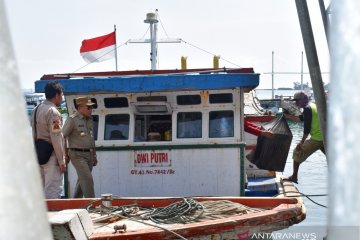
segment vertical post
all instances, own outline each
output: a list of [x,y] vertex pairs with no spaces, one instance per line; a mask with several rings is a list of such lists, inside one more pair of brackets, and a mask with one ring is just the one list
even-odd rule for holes
[[359,160],[360,152],[360,141],[356,141],[360,133],[360,127],[359,123],[360,115],[359,107],[360,97],[359,91],[360,73],[360,56],[356,44],[360,38],[358,14],[360,11],[360,5],[358,0],[348,0],[346,1],[333,1],[333,5],[332,20],[330,28],[331,70],[331,80],[329,96],[329,141],[328,154],[330,167],[329,180],[329,222],[328,220],[329,229],[328,240],[336,240],[340,239],[355,240],[360,239],[359,233],[360,213],[360,193],[359,189],[360,175],[360,164]]
[[303,85],[303,51],[301,51],[301,90],[304,90]]
[[319,5],[321,13],[324,29],[328,45],[329,48],[329,43],[328,28],[328,24],[329,24],[326,11],[325,7],[324,2],[323,0],[319,0]]
[[[154,25],[154,29],[153,34],[154,36],[152,42],[153,40],[153,65],[152,70],[156,70],[157,68],[158,61],[157,56],[157,22],[155,22]],[[157,9],[156,11],[156,17],[157,15]]]
[[213,60],[213,68],[215,69],[219,69],[219,62],[220,56],[216,55],[214,55]]
[[326,102],[324,88],[322,80],[321,72],[316,49],[311,23],[306,0],[295,0],[298,15],[302,34],[303,41],[307,59],[310,75],[315,97],[319,117],[320,125],[323,134],[325,149],[326,149],[327,136],[326,127]]
[[240,160],[239,158],[240,166],[240,196],[245,196],[245,182],[247,177],[246,174],[244,161],[245,155],[245,149],[246,145],[245,140],[244,121],[244,88],[240,88],[239,92],[240,96],[240,108],[239,106],[240,113],[239,111],[240,117],[240,139],[241,145],[239,151],[240,149]]
[[181,68],[182,70],[186,70],[187,68],[187,57],[186,56],[182,56],[181,59]]
[[272,99],[274,99],[274,51],[272,51]]
[[154,23],[150,22],[150,46],[151,48],[150,53],[151,69],[154,70],[156,69],[156,63],[154,67],[154,49],[153,34],[153,24]]
[[114,29],[115,41],[115,59],[116,71],[118,71],[118,67],[117,56],[117,47],[116,32],[116,25],[114,25]]
[[1,216],[0,239],[50,240],[52,237],[50,226],[48,222],[43,190],[41,186],[41,178],[38,164],[36,159],[28,116],[26,115],[25,103],[17,71],[16,62],[10,37],[10,33],[7,22],[4,0],[0,0],[0,34],[1,38],[0,45],[0,118],[3,120],[0,125],[0,131],[3,137],[0,138],[0,186],[1,192],[0,196]]

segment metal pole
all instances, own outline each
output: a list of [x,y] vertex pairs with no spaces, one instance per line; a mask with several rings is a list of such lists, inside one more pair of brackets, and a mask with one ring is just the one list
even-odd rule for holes
[[328,29],[328,20],[326,11],[325,7],[324,2],[323,0],[319,0],[319,5],[321,13],[324,29],[328,45],[329,48],[329,44]]
[[326,125],[327,121],[326,114],[326,102],[324,89],[318,57],[315,43],[309,14],[306,0],[295,0],[296,5],[303,39],[310,75],[313,88],[319,117],[320,125],[323,134],[325,149],[327,145],[327,138]]
[[303,87],[303,51],[301,51],[301,90],[305,89]]
[[154,47],[153,51],[153,55],[154,67],[156,67],[152,69],[155,70],[157,69],[157,61],[158,63],[157,56],[157,23],[154,23],[154,37],[153,41],[154,43],[153,47]]
[[272,99],[274,99],[274,51],[272,51]]
[[153,35],[154,34],[153,31],[154,31],[153,27],[153,23],[150,23],[150,42],[151,48],[150,57],[151,65],[151,69],[154,70],[156,69],[156,63],[154,67],[154,43],[153,38],[154,40]]
[[115,39],[115,59],[116,71],[118,71],[118,67],[117,56],[117,48],[116,33],[116,25],[114,25],[114,29]]
[[0,130],[2,137],[0,139],[0,183],[1,195],[0,193],[1,216],[0,239],[51,240],[52,236],[50,225],[48,222],[39,168],[35,155],[29,120],[26,114],[25,101],[17,72],[16,61],[14,55],[7,22],[4,0],[0,0],[0,34],[1,38],[0,45],[0,117],[2,120],[0,126]]
[[359,233],[360,225],[360,193],[359,189],[360,175],[360,141],[357,140],[360,135],[360,127],[359,123],[360,115],[359,107],[360,97],[359,90],[360,92],[360,56],[357,47],[360,36],[359,28],[360,24],[358,17],[360,10],[360,4],[359,0],[349,0],[345,1],[334,1],[332,7],[332,21],[330,27],[331,71],[331,79],[329,97],[329,152],[330,171],[328,180],[329,182],[329,229],[328,240],[336,240],[340,239],[355,240],[360,239]]

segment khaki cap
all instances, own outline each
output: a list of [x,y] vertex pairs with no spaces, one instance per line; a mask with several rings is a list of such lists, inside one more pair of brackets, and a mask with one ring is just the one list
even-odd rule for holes
[[85,96],[82,96],[75,99],[75,101],[77,106],[93,106],[95,103],[92,102],[91,99]]

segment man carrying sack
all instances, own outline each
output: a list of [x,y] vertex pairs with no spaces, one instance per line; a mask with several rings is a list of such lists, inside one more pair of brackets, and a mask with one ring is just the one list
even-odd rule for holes
[[93,177],[91,173],[93,166],[97,166],[97,161],[95,147],[95,143],[93,135],[93,129],[92,110],[94,103],[88,98],[83,96],[75,99],[77,112],[69,117],[65,123],[62,131],[64,136],[67,140],[68,148],[66,148],[66,157],[69,157],[76,170],[78,176],[78,180],[75,189],[74,198],[80,198],[84,196],[86,198],[95,198]]
[[[53,81],[46,84],[45,89],[45,94],[46,100],[35,108],[32,113],[32,131],[38,157],[40,169],[45,196],[48,199],[53,199],[60,198],[63,187],[63,174],[66,168],[64,153],[63,137],[61,132],[62,118],[60,113],[57,109],[61,104],[63,97],[63,87],[57,81]],[[50,155],[46,155],[48,151]],[[45,154],[47,157],[43,158]]]

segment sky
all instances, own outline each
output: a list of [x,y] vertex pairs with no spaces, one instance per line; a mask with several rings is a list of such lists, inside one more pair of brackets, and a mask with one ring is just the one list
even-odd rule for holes
[[[4,0],[21,83],[23,89],[33,89],[35,81],[45,74],[102,71],[115,71],[115,61],[113,60],[88,65],[82,58],[79,52],[82,40],[104,35],[113,31],[115,24],[117,29],[118,70],[146,70],[151,68],[150,57],[150,44],[124,44],[128,39],[149,38],[148,25],[144,23],[147,13],[158,10],[160,21],[158,25],[158,38],[182,38],[187,43],[166,43],[158,44],[158,69],[172,69],[181,68],[181,56],[187,56],[187,68],[210,68],[213,63],[213,54],[220,55],[220,67],[253,67],[256,72],[261,74],[259,88],[271,88],[272,84],[271,70],[273,64],[275,72],[301,72],[301,52],[304,51],[304,72],[308,72],[307,64],[298,17],[294,0],[143,0],[120,1],[116,0],[63,0],[59,1],[39,0]],[[329,82],[329,57],[327,43],[317,0],[307,0],[319,60],[324,82]],[[274,78],[274,87],[293,87],[293,82],[300,82],[301,76],[297,74],[276,74]],[[309,74],[304,74],[303,81],[311,83]],[[274,61],[272,64],[272,52],[274,52]],[[326,7],[330,1],[324,0]]]

